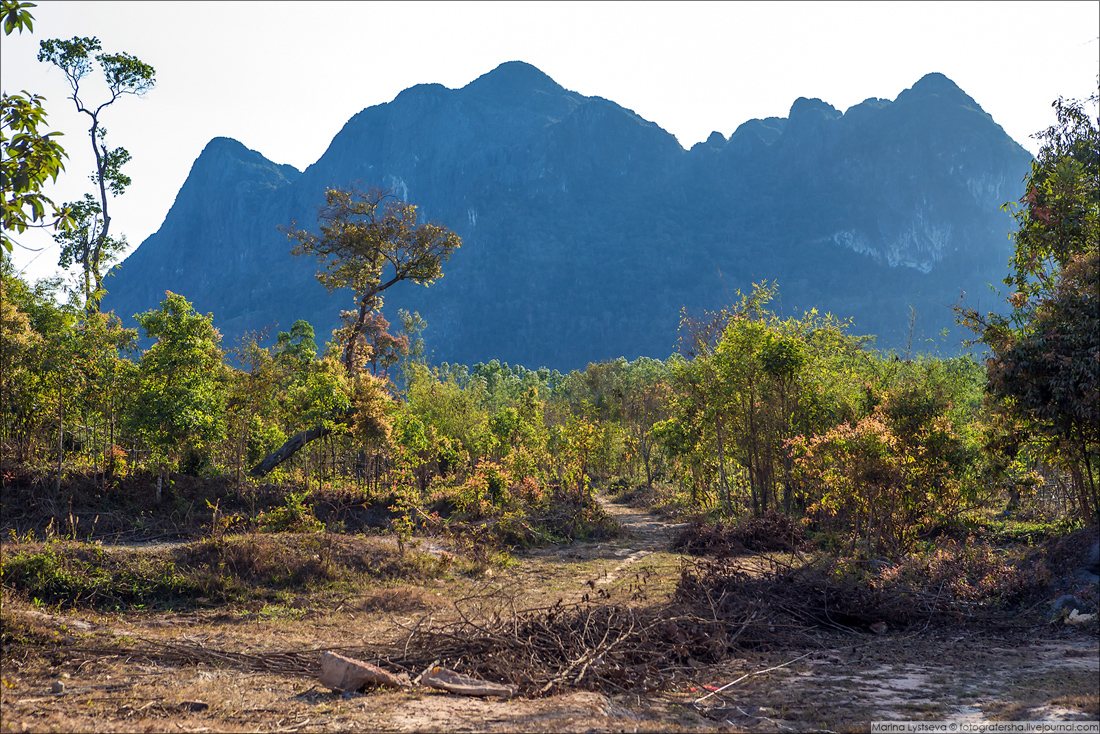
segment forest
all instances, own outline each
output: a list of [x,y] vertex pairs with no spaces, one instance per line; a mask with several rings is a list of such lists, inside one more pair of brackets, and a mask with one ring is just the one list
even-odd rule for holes
[[[120,170],[129,156],[94,131],[97,192],[72,206],[53,206],[40,188],[58,172],[55,142],[36,128],[44,122],[32,96],[4,95],[4,252],[0,264],[0,462],[5,547],[1,572],[6,607],[120,612],[244,604],[290,609],[288,588],[310,594],[346,578],[337,569],[340,544],[381,538],[397,548],[384,573],[375,566],[355,577],[368,586],[389,573],[485,580],[533,550],[621,538],[623,530],[608,511],[609,500],[683,523],[672,546],[693,557],[719,559],[681,568],[672,598],[683,606],[550,606],[523,623],[540,624],[564,661],[505,642],[522,636],[462,617],[463,627],[408,633],[402,659],[426,664],[432,656],[480,676],[508,679],[532,697],[573,685],[597,690],[659,689],[680,675],[667,660],[723,661],[733,648],[773,650],[814,628],[871,630],[931,621],[1002,620],[1024,609],[1049,615],[1052,596],[1066,590],[1056,561],[1071,536],[1088,545],[1100,508],[1100,133],[1085,101],[1057,100],[1057,122],[1039,135],[1042,145],[1020,201],[1005,204],[1017,221],[1004,282],[1012,310],[1007,316],[954,306],[958,321],[974,334],[968,346],[944,355],[913,337],[908,349],[875,349],[875,337],[856,333],[842,316],[811,311],[783,317],[774,308],[782,284],[760,282],[713,311],[680,314],[679,344],[669,357],[596,362],[568,374],[493,361],[471,365],[432,363],[428,326],[416,312],[398,311],[393,325],[381,312],[388,288],[428,285],[441,278],[460,238],[439,224],[418,221],[416,208],[387,191],[353,186],[328,190],[315,227],[283,231],[303,267],[314,267],[329,290],[355,296],[331,337],[301,320],[274,334],[253,333],[226,345],[209,315],[196,312],[185,294],[167,293],[159,308],[137,315],[139,331],[100,311],[105,273],[118,243],[110,234],[109,201],[130,183]],[[28,282],[14,269],[12,238],[29,226],[51,226],[74,276]],[[108,559],[107,546],[168,538],[185,543],[168,566]],[[819,593],[791,622],[754,622],[762,610],[736,600]],[[78,76],[96,39],[43,43],[43,55]],[[5,651],[50,648],[35,623],[4,618]],[[766,591],[721,559],[780,553]],[[100,56],[122,85],[152,85],[153,71],[127,55]],[[1073,587],[1075,611],[1096,612],[1096,581]],[[455,628],[479,644],[482,658],[455,647]],[[258,571],[263,556],[283,570]]]

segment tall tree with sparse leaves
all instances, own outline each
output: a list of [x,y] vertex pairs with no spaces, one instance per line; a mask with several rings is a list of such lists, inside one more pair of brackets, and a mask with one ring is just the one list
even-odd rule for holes
[[[110,199],[122,194],[132,181],[121,168],[132,158],[124,147],[110,148],[106,141],[107,131],[100,120],[104,110],[125,95],[142,96],[155,86],[155,69],[128,53],[95,53],[103,48],[96,37],[75,37],[70,40],[50,39],[40,43],[39,61],[53,64],[63,71],[72,91],[70,97],[79,112],[88,115],[92,123],[88,131],[96,163],[91,179],[96,188],[96,195],[86,194],[81,200],[67,205],[73,214],[73,227],[54,236],[61,247],[59,266],[66,268],[78,263],[82,271],[82,288],[86,312],[97,313],[104,293],[102,280],[107,267],[126,247],[125,238],[111,236],[111,218],[108,207]],[[85,103],[80,85],[93,70],[93,58],[102,70],[110,96],[97,105]]]

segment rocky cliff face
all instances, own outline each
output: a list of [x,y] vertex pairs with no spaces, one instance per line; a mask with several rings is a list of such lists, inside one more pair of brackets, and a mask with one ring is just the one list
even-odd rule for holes
[[878,334],[880,346],[906,342],[910,304],[919,310],[918,327],[928,336],[954,325],[949,308],[963,290],[979,294],[1002,278],[1010,251],[1009,219],[998,207],[1019,195],[1030,158],[971,98],[941,74],[930,74],[892,101],[870,99],[842,113],[823,101],[799,98],[787,118],[746,121],[727,139],[719,132],[686,152],[669,133],[608,100],[571,93],[530,65],[510,61],[459,90],[421,84],[352,117],[319,161],[303,172],[274,164],[230,139],[215,139],[200,156],[160,231],[141,244],[110,282],[105,306],[125,316],[156,306],[166,289],[186,295],[229,336],[262,328],[283,328],[303,317],[326,335],[350,301],[347,293],[329,297],[315,281],[316,262],[292,258],[279,224],[313,225],[325,188],[356,182],[388,187],[420,207],[421,215],[453,228],[465,241],[430,290],[403,283],[387,293],[386,312],[393,321],[398,307],[418,311],[427,319],[426,342],[437,360],[471,363],[490,359],[569,370],[606,357],[666,356],[674,350],[680,309],[719,308],[734,290],[762,280],[778,280],[787,314],[814,307],[854,319],[857,332]]

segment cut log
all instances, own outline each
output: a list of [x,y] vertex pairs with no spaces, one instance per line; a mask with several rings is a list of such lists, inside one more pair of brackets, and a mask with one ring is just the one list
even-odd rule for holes
[[407,675],[395,675],[371,664],[330,652],[324,652],[322,656],[322,669],[319,683],[333,690],[344,692],[359,690],[370,683],[395,688],[410,686]]
[[318,426],[299,433],[286,441],[282,447],[266,456],[262,461],[249,472],[250,476],[261,477],[267,474],[280,464],[293,456],[302,448],[309,443],[319,438],[323,438],[331,433],[333,429]]
[[493,683],[474,678],[439,666],[434,666],[423,672],[420,679],[422,684],[457,694],[471,696],[499,696],[509,698],[515,696],[517,689],[515,685]]

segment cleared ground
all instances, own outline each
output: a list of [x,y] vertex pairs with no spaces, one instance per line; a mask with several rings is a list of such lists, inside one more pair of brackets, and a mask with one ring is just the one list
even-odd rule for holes
[[[442,629],[462,616],[490,615],[504,603],[521,610],[579,603],[582,607],[616,603],[641,609],[669,597],[686,561],[666,548],[677,527],[634,509],[606,503],[629,533],[609,542],[579,543],[519,553],[511,565],[490,567],[482,577],[443,573],[434,578],[406,581],[398,577],[369,587],[338,585],[311,596],[293,595],[231,608],[206,605],[185,613],[155,612],[97,613],[36,607],[30,600],[6,594],[3,613],[5,632],[0,699],[3,731],[486,731],[502,732],[868,730],[874,720],[918,719],[967,721],[1098,718],[1096,625],[1083,629],[1060,625],[914,629],[882,633],[822,631],[815,644],[794,649],[759,649],[714,665],[667,666],[661,690],[576,690],[556,685],[557,694],[508,700],[468,698],[420,688],[333,694],[308,675],[323,649],[341,650],[365,660],[400,647],[413,629]],[[426,562],[445,567],[449,561],[442,544],[420,541]]]

